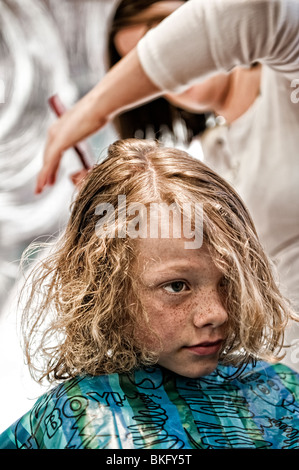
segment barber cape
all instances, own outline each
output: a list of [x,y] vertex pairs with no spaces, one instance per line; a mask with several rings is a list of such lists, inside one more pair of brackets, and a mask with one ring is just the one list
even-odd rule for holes
[[196,379],[185,378],[158,367],[142,369],[129,374],[79,377],[66,381],[39,398],[31,410],[0,435],[0,448],[15,449],[77,449],[81,448],[114,449],[215,449],[237,448],[290,449],[299,448],[299,375],[283,364],[271,365],[259,361],[255,366],[250,364],[239,374],[235,368],[220,366],[210,375]]

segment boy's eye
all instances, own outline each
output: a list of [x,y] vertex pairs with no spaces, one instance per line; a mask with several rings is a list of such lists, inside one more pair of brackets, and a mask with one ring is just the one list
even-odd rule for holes
[[185,282],[181,281],[174,281],[162,287],[168,292],[173,293],[179,293],[185,290],[186,290],[187,287]]

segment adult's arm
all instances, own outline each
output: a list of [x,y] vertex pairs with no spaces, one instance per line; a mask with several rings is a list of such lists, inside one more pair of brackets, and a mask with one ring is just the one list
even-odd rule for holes
[[60,118],[55,121],[48,130],[48,136],[45,148],[43,165],[37,180],[35,192],[40,193],[48,185],[54,185],[60,161],[64,151],[101,128],[116,115],[125,110],[161,94],[161,92],[146,75],[141,66],[135,49],[111,69],[97,85]]
[[186,86],[219,72],[228,72],[237,66],[248,66],[257,61],[266,64],[276,70],[294,78],[295,73],[299,79],[299,0],[190,0],[162,22],[157,28],[150,30],[137,46],[140,63],[148,76],[162,91],[182,92]]
[[110,70],[103,80],[50,128],[44,155],[44,163],[37,182],[36,192],[40,192],[48,184],[54,183],[63,151],[98,130],[116,115],[145,101],[169,91],[181,92],[187,86],[214,73],[232,70],[236,66],[249,65],[258,60],[286,74],[299,74],[299,0],[190,0],[178,9],[155,28],[148,32],[135,49]]

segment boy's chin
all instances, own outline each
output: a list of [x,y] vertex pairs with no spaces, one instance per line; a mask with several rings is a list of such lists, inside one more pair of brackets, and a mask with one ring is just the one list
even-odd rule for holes
[[169,366],[167,367],[166,365],[160,364],[163,368],[168,370],[176,374],[187,378],[194,379],[200,378],[200,377],[209,375],[215,371],[218,365],[218,360],[212,360],[205,363],[200,365],[201,366],[195,365],[187,365],[183,367]]

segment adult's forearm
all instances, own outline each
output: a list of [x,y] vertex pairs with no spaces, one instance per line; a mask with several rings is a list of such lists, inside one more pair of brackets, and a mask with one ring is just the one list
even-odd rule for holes
[[41,193],[45,186],[54,184],[63,152],[97,131],[101,128],[115,116],[125,110],[161,94],[160,90],[153,84],[144,72],[140,64],[136,50],[134,50],[111,69],[103,79],[88,93],[50,127],[44,153],[44,159],[42,168],[37,178],[36,193]]
[[141,67],[138,56],[135,49],[121,61],[113,67],[95,87],[80,100],[53,125],[57,148],[63,151],[97,131],[116,116],[125,110],[160,95],[161,93],[157,86],[152,83]]

